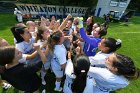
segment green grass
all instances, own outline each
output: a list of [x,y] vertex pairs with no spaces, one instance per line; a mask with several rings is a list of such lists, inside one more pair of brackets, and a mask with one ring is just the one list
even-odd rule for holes
[[16,21],[15,20],[15,15],[13,14],[1,14],[0,12],[0,37],[4,38],[11,44],[13,44],[13,36],[10,30],[11,27],[15,25]]
[[[110,25],[109,29],[108,34],[107,36],[109,37],[113,37],[118,38],[122,40],[122,47],[116,52],[121,53],[127,55],[131,57],[135,63],[135,64],[139,69],[140,67],[140,57],[139,59],[140,54],[139,49],[140,51],[140,37],[139,39],[140,35],[140,17],[133,17],[128,24],[128,26],[124,25],[124,23],[114,23],[110,24]],[[132,81],[129,86],[125,87],[127,88],[122,89],[119,91],[116,92],[119,93],[139,93],[140,89],[139,84],[140,86],[140,79],[134,81]]]
[[[122,47],[116,52],[121,53],[130,56],[134,61],[136,66],[140,68],[140,57],[139,59],[140,53],[140,35],[140,17],[133,17],[128,24],[128,26],[127,26],[123,23],[110,23],[108,31],[107,37],[111,37],[118,38],[122,40]],[[12,14],[0,14],[0,37],[4,38],[11,44],[13,44],[13,38],[12,34],[10,30],[10,27],[14,25],[16,23],[15,18],[16,17]],[[114,92],[119,93],[139,93],[140,89],[140,79],[133,81],[130,82],[130,85],[125,88],[121,89],[117,91]],[[42,86],[42,88],[48,88],[46,89],[52,92],[47,92],[49,93],[55,93],[52,91],[51,91],[53,88],[54,81],[53,75],[45,77],[47,78],[48,83],[47,86]],[[2,88],[0,88],[0,93],[18,93],[18,92],[14,90],[14,88],[9,89],[7,92],[2,90]],[[101,19],[95,18],[95,22],[99,22],[97,21],[104,22]],[[19,93],[20,93],[24,93],[20,91]],[[50,78],[53,78],[51,80]],[[48,79],[47,77],[49,77]]]

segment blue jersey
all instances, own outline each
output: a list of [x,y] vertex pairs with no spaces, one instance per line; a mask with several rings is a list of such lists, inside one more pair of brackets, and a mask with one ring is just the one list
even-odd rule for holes
[[84,53],[88,56],[94,56],[95,55],[98,48],[98,45],[100,41],[101,43],[101,38],[96,38],[87,36],[84,30],[84,28],[80,28],[80,33],[81,37],[85,42],[84,48],[83,49]]

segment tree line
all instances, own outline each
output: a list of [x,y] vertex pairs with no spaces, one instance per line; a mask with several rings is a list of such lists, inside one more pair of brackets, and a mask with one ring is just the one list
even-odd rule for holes
[[[87,7],[91,8],[96,7],[96,5],[98,1],[99,0],[2,0],[5,1],[15,1],[23,3],[26,3],[31,4],[29,3],[34,4],[43,4],[54,5],[69,6],[76,6]],[[131,0],[129,5],[128,8],[129,9],[136,10],[134,11],[140,12],[140,8],[139,3],[140,5],[140,0]]]

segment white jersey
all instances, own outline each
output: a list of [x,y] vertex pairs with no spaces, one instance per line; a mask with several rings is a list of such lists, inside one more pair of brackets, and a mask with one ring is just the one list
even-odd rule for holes
[[94,93],[93,88],[94,82],[92,78],[88,77],[87,77],[85,89],[84,89],[83,93]]
[[63,70],[61,69],[61,65],[65,64],[66,62],[66,58],[67,52],[65,47],[62,43],[62,45],[55,45],[54,50],[53,57],[51,62],[51,66],[53,71],[57,77],[63,77]]
[[30,54],[34,52],[33,45],[34,42],[35,44],[35,38],[31,38],[29,42],[26,42],[24,41],[16,44],[16,48],[20,51],[25,54]]
[[[73,82],[73,81],[76,77],[74,73],[73,63],[72,63],[71,59],[68,59],[65,70],[66,77],[63,90],[64,93],[73,93],[71,87],[71,86]],[[89,93],[93,93],[93,83],[93,79],[92,79],[88,77],[87,78],[86,85],[84,90],[83,93]],[[92,92],[91,92],[91,91],[92,91]]]
[[15,10],[14,13],[17,17],[18,21],[18,22],[22,22],[23,20],[21,11],[17,10]]
[[93,92],[90,93],[110,93],[108,92],[112,91],[122,88],[126,87],[129,83],[127,79],[123,76],[122,75],[118,75],[114,74],[107,69],[107,68],[91,67],[90,68],[88,73],[88,77],[93,80],[92,81],[93,86],[92,88]]
[[112,53],[107,54],[100,51],[94,56],[89,57],[89,58],[91,65],[91,66],[100,67],[105,67],[105,62],[106,58],[110,56]]
[[[16,48],[24,54],[24,57],[25,57],[26,54],[32,54],[35,50],[33,48],[33,43],[35,43],[35,38],[31,38],[29,42],[29,43],[24,41],[16,44]],[[20,59],[23,60],[19,62],[25,62],[26,60],[26,63],[28,63],[37,62],[41,60],[39,56],[40,55],[36,56],[34,59],[28,60],[27,60]],[[24,58],[24,59],[25,59],[26,58]]]
[[63,90],[64,93],[72,93],[71,86],[72,82],[73,84],[73,79],[75,79],[74,71],[73,64],[71,60],[72,59],[68,59],[65,70],[66,77]]

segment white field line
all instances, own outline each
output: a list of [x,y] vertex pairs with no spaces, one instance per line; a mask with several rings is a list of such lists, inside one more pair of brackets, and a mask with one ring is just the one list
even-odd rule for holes
[[9,36],[3,35],[5,36],[1,35],[3,37],[15,37],[13,36]]
[[138,34],[136,33],[140,34],[140,32],[121,32],[123,33],[134,34],[132,33],[136,34],[134,33]]

